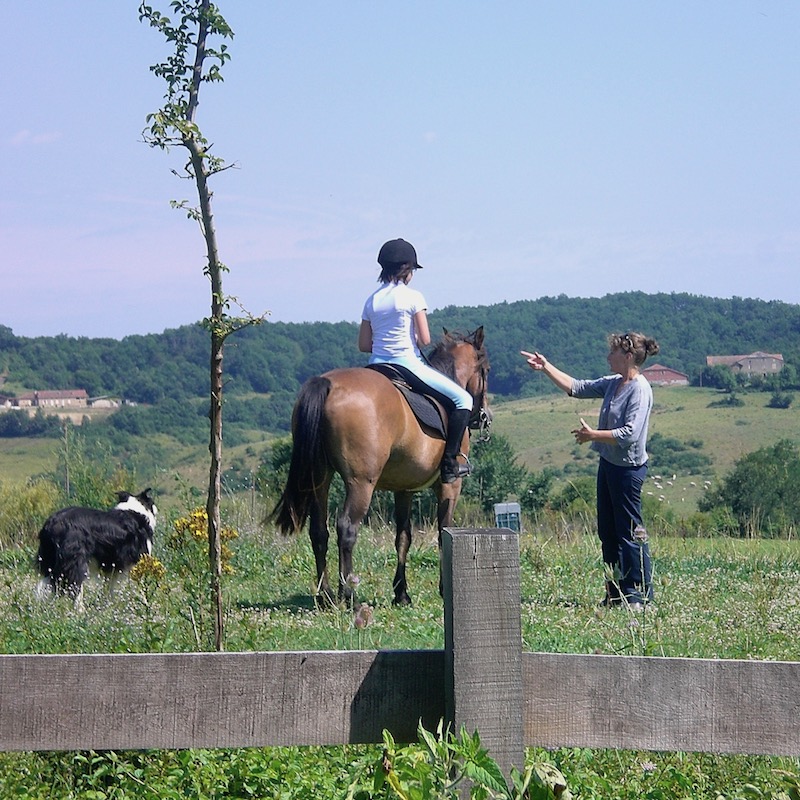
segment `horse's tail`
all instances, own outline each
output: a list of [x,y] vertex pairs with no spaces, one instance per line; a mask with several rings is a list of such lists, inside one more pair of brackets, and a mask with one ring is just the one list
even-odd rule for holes
[[309,379],[302,386],[294,408],[292,421],[293,445],[287,481],[282,494],[271,515],[280,530],[286,535],[302,528],[308,517],[313,499],[327,469],[322,434],[322,423],[325,403],[331,388],[331,382],[326,378],[317,376]]

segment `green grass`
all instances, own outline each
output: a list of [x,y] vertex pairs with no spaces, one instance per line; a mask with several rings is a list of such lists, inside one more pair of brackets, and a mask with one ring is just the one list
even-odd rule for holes
[[[714,482],[725,476],[743,455],[786,438],[800,439],[800,405],[796,404],[787,409],[768,409],[769,393],[756,392],[738,394],[745,404],[740,407],[709,407],[723,396],[715,390],[692,387],[655,387],[651,431],[683,442],[702,441],[701,452],[710,458],[711,466],[702,472],[690,474],[663,474],[656,458],[651,464],[648,490],[653,497],[682,517],[693,513],[706,481]],[[535,472],[549,466],[561,469],[567,465],[593,474],[596,459],[586,446],[577,446],[570,433],[582,415],[591,424],[597,417],[599,405],[596,401],[575,400],[558,393],[537,398],[494,403],[494,430],[512,442],[520,462]],[[143,482],[154,486],[163,502],[174,504],[180,499],[180,485],[201,486],[208,480],[208,449],[206,445],[182,445],[170,436],[150,437],[162,447],[162,456],[157,474],[140,476]],[[57,439],[0,439],[0,472],[6,482],[24,483],[29,477],[56,469]],[[236,467],[242,475],[256,470],[273,435],[252,431],[246,434],[249,441],[234,447],[225,446],[224,468]]]
[[[783,438],[800,439],[800,407],[796,404],[787,409],[768,409],[769,393],[739,393],[744,405],[740,407],[709,407],[711,403],[723,396],[715,390],[693,387],[654,387],[654,408],[651,416],[650,435],[657,433],[683,442],[702,441],[702,452],[711,459],[712,465],[706,472],[688,474],[663,474],[660,482],[654,478],[663,472],[655,459],[650,466],[650,490],[680,514],[693,512],[706,480],[715,481],[727,474],[743,455],[773,444]],[[562,468],[566,465],[584,465],[591,470],[587,447],[576,446],[570,432],[583,416],[591,426],[597,419],[600,401],[578,400],[560,394],[495,404],[493,429],[509,438],[522,463],[536,472],[547,466]]]
[[54,439],[21,437],[23,438],[0,438],[0,473],[5,483],[24,483],[31,477],[53,469],[56,462],[56,451],[59,443]]
[[[522,630],[525,651],[800,660],[800,542],[653,537],[656,608],[635,616],[622,609],[598,611],[603,581],[598,548],[589,523],[548,520],[521,537]],[[391,580],[394,568],[393,534],[387,529],[362,530],[354,558],[361,600],[374,608],[370,626],[358,629],[349,610],[318,612],[313,604],[314,564],[306,536],[283,538],[254,524],[264,509],[250,510],[246,503],[227,509],[242,534],[233,542],[235,574],[225,579],[227,651],[248,650],[443,648],[443,611],[438,592],[438,555],[433,531],[420,532],[411,550],[408,571],[413,607],[398,609],[391,607]],[[352,747],[99,754],[0,754],[0,796],[45,797],[273,797],[278,798],[343,797],[352,779],[368,775],[380,759],[380,747]],[[110,603],[96,586],[87,591],[87,616],[76,615],[66,599],[43,604],[33,599],[32,549],[0,551],[0,651],[6,653],[137,652],[188,651],[211,647],[211,621],[202,599],[204,549],[168,551],[165,528],[160,531],[156,550],[169,569],[163,583],[126,583]],[[781,769],[800,774],[798,759],[570,749],[549,752],[531,748],[528,758],[552,762],[564,773],[575,798],[715,798],[719,795],[777,797]],[[757,785],[763,795],[742,795],[746,783]],[[194,624],[186,610],[195,607]]]

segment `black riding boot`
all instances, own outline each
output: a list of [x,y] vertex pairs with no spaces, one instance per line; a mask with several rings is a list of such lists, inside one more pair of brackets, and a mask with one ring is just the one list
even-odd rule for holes
[[441,464],[441,483],[451,483],[458,479],[470,474],[470,468],[468,464],[462,464],[457,461],[461,444],[471,413],[470,409],[456,409],[449,413],[444,455]]

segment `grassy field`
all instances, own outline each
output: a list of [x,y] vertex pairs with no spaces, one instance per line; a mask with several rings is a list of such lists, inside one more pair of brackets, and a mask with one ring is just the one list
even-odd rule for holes
[[56,461],[57,440],[42,438],[0,438],[0,474],[5,482],[21,483],[33,476],[54,468]]
[[[710,404],[721,399],[722,395],[714,390],[692,387],[654,387],[654,411],[651,416],[650,435],[657,433],[684,442],[701,441],[703,453],[710,458],[712,465],[706,472],[689,474],[662,474],[656,459],[650,465],[650,482],[661,486],[650,488],[678,511],[693,510],[705,480],[715,481],[730,471],[737,459],[750,452],[773,444],[783,438],[800,440],[800,407],[794,405],[787,409],[767,408],[770,397],[768,393],[751,393],[738,395],[745,405],[738,407],[715,407]],[[576,446],[570,434],[583,416],[591,426],[596,422],[599,411],[599,401],[578,400],[560,394],[537,398],[494,404],[494,430],[508,437],[523,463],[530,469],[538,471],[547,466],[561,468],[570,463],[583,463],[587,458],[587,448]]]
[[[182,502],[186,487],[193,487],[196,493],[204,494],[208,479],[209,461],[208,444],[193,445],[181,444],[171,437],[157,434],[151,440],[160,446],[163,456],[157,468],[147,474],[137,474],[138,485],[127,488],[137,491],[151,485],[159,496],[159,504],[166,508],[177,506]],[[59,475],[58,456],[61,443],[56,439],[23,437],[19,438],[0,438],[0,482],[13,485],[23,484],[32,477],[44,474]],[[224,446],[224,465],[226,469],[235,466],[242,474],[249,475],[257,469],[268,442],[274,437],[253,431],[249,442],[232,446]]]
[[[723,396],[713,390],[691,387],[656,387],[654,411],[651,418],[651,435],[657,433],[684,443],[702,442],[701,452],[710,458],[712,466],[698,474],[662,474],[656,458],[651,464],[649,491],[682,516],[694,511],[705,481],[713,482],[726,475],[741,456],[784,438],[800,440],[800,407],[796,404],[788,409],[767,408],[770,395],[766,393],[741,394],[742,407],[714,407],[709,405]],[[567,465],[575,465],[593,473],[594,458],[587,447],[576,446],[570,433],[582,415],[591,424],[596,420],[600,404],[594,401],[578,401],[560,394],[494,404],[494,431],[505,436],[512,442],[521,462],[534,472],[550,466],[560,469]],[[176,502],[179,496],[179,484],[200,487],[207,481],[208,455],[207,445],[181,445],[169,437],[159,435],[158,440],[163,449],[163,462],[155,474],[141,477],[168,503]],[[59,441],[50,439],[0,439],[0,474],[6,482],[23,482],[33,475],[55,471]],[[252,430],[246,443],[224,449],[225,467],[236,466],[242,475],[254,471],[272,436]]]
[[[597,544],[589,520],[546,519],[520,538],[523,644],[528,651],[717,658],[800,660],[800,542],[653,537],[656,605],[637,616],[622,609],[598,610],[603,581]],[[224,516],[241,534],[232,543],[234,573],[225,579],[226,650],[249,650],[442,648],[444,641],[442,607],[437,591],[438,555],[433,530],[419,531],[409,557],[409,580],[414,606],[400,610],[391,606],[391,579],[394,567],[393,533],[385,529],[363,529],[355,554],[361,600],[373,607],[370,625],[360,628],[349,610],[316,611],[313,600],[313,560],[306,536],[283,538],[257,525],[263,511],[243,501],[229,505]],[[102,754],[0,754],[0,797],[194,797],[343,798],[355,780],[368,783],[382,756],[379,746],[212,752],[205,751]],[[159,532],[155,552],[168,568],[165,577],[128,582],[110,603],[98,586],[88,591],[86,615],[76,614],[67,600],[42,604],[33,599],[32,549],[0,551],[0,652],[174,652],[211,648],[211,621],[203,599],[205,548],[203,543],[170,544],[168,523]],[[531,749],[527,758],[559,766],[575,798],[597,799],[779,797],[782,772],[799,775],[799,759],[672,753]],[[396,797],[389,792],[354,797]]]

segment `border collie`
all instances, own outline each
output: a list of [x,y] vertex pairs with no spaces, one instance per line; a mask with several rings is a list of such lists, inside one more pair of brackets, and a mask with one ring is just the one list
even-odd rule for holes
[[74,599],[76,607],[81,606],[83,584],[90,575],[97,572],[111,579],[110,589],[121,574],[127,573],[143,555],[151,553],[156,522],[157,509],[149,488],[137,495],[118,492],[118,503],[112,510],[101,510],[79,507],[70,507],[54,513],[44,524],[39,534],[38,566],[41,576],[37,592],[40,597],[50,593],[66,594]]

